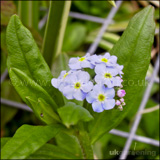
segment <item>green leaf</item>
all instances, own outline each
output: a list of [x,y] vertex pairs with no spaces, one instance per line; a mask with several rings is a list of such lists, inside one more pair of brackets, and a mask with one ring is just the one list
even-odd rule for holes
[[116,5],[114,1],[115,0],[108,0],[106,1],[112,5],[112,6],[116,7]]
[[[36,83],[30,78],[28,76],[18,69],[14,68],[9,69],[9,73],[12,78],[12,82],[15,88],[21,97],[22,97],[23,101],[31,107],[35,113],[39,115],[38,118],[42,114],[46,115],[40,119],[46,122],[50,122],[47,120],[50,116],[48,118],[48,111],[53,114],[52,116],[55,120],[59,121],[59,120],[58,116],[53,112],[56,111],[56,110],[58,106],[56,105],[54,101],[44,89]],[[46,105],[48,107],[43,107]],[[46,100],[47,104],[45,102]]]
[[30,156],[26,158],[28,159],[80,159],[80,158],[69,152],[60,147],[54,145],[48,144],[46,144],[43,146],[37,151],[33,154]]
[[62,128],[60,125],[41,126],[36,126],[24,125],[18,129],[14,135],[4,146],[1,151],[1,158],[4,159],[24,159],[28,157],[28,156],[32,154],[45,144],[48,141],[52,138],[56,136]]
[[147,70],[149,66],[150,61],[151,47],[153,42],[155,27],[154,18],[154,8],[150,6],[149,6],[134,16],[130,22],[127,28],[120,39],[111,51],[111,55],[116,55],[118,58],[118,63],[125,66],[123,70],[124,74],[123,78],[124,82],[123,85],[126,92],[125,100],[126,104],[123,111],[121,113],[118,109],[113,109],[108,111],[104,111],[104,112],[100,114],[94,113],[95,119],[91,122],[90,127],[90,135],[92,139],[92,143],[93,143],[103,135],[110,130],[120,123],[121,120],[125,117],[127,113],[129,114],[130,109],[133,107],[137,97],[138,97],[138,94],[145,84],[145,78]]
[[[22,25],[18,17],[19,16],[13,15],[11,18],[7,28],[6,40],[7,42],[8,55],[7,64],[8,70],[10,70],[10,68],[16,68],[23,72],[30,78],[42,87],[56,102],[59,106],[63,106],[63,101],[61,93],[58,90],[51,86],[51,80],[53,77],[48,66],[47,65],[40,52],[29,30]],[[13,76],[10,76],[12,83],[16,83],[12,77]]]
[[1,137],[1,150],[3,147],[11,138],[7,137],[3,137],[2,139]]
[[51,67],[52,62],[56,56],[61,53],[62,46],[64,35],[65,30],[67,21],[70,8],[71,4],[71,1],[51,1],[50,4],[49,15],[45,31],[44,41],[43,42],[42,53],[49,67]]
[[93,119],[93,118],[89,112],[84,108],[82,106],[76,105],[76,104],[72,102],[68,102],[65,106],[58,109],[58,111],[59,115],[62,120],[65,126],[66,125],[69,129],[70,125],[74,125],[78,123],[79,121],[83,121],[87,122]]
[[80,23],[73,23],[67,26],[64,38],[62,50],[63,51],[65,52],[72,51],[76,50],[83,42],[85,38],[86,34],[86,27]]
[[37,117],[41,120],[47,124],[51,124],[56,122],[60,122],[60,120],[57,114],[53,111],[52,106],[45,102],[44,99],[40,98],[39,97],[37,101],[32,100],[32,98],[28,97],[26,97],[26,99],[29,103]]
[[63,132],[59,133],[61,134],[57,134],[55,138],[56,138],[56,142],[59,147],[68,152],[73,154],[74,156],[80,158],[78,159],[83,159],[81,147],[79,141],[75,135],[70,135]]

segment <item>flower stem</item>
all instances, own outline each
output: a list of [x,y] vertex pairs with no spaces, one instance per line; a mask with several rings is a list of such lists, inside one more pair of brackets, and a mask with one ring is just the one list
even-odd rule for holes
[[76,135],[80,145],[82,151],[83,157],[83,159],[94,159],[93,156],[93,152],[91,144],[89,135],[88,134],[83,128],[83,124],[79,125],[81,129],[80,130],[76,132]]

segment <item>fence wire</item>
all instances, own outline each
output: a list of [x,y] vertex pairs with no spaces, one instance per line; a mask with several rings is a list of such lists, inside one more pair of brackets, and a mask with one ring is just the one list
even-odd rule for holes
[[[131,129],[129,133],[127,132],[122,131],[115,129],[113,129],[108,133],[122,137],[127,138],[127,140],[122,152],[121,156],[120,154],[120,159],[126,159],[131,145],[133,140],[134,140],[148,144],[153,145],[158,147],[159,145],[159,141],[147,137],[141,136],[135,134],[143,114],[137,114],[135,118],[135,120]],[[112,23],[112,19],[117,12],[119,8],[121,5],[122,1],[117,1],[116,4],[117,8],[113,7],[110,12],[106,19],[90,15],[82,14],[83,13],[70,12],[69,15],[71,17],[78,19],[90,21],[103,24],[102,25],[102,26],[99,33],[96,38],[94,42],[90,47],[88,50],[89,53],[93,54],[96,50],[100,41],[102,38],[103,34],[107,29],[108,25]],[[158,80],[156,76],[159,68],[159,55],[156,61],[156,65],[155,65],[153,73],[151,77],[147,77],[147,80],[149,80],[149,82],[148,86],[146,90],[140,106],[138,112],[143,112],[144,109],[148,99],[153,83],[159,83],[159,78]],[[1,98],[1,103],[11,107],[13,107],[27,111],[32,112],[33,112],[27,105],[16,102]],[[46,14],[39,23],[39,29],[41,29],[45,24],[47,19],[48,13],[46,13]],[[1,76],[1,83],[5,80],[8,74],[7,68],[4,73]],[[160,30],[156,30],[155,33],[158,34]],[[48,12],[48,10],[45,11]]]

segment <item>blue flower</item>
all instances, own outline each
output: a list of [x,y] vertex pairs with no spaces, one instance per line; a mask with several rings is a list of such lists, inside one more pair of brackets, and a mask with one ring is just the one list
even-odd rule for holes
[[90,55],[88,52],[84,57],[78,58],[80,57],[76,58],[71,58],[69,61],[69,65],[70,69],[75,70],[85,68],[89,68],[93,69],[94,67],[94,65],[90,63]]
[[123,73],[124,74],[122,71],[123,69],[123,65],[116,64],[114,67],[118,70],[118,74],[119,74],[121,78]]
[[98,84],[94,86],[92,91],[87,94],[86,99],[88,103],[92,103],[92,107],[95,112],[102,112],[104,110],[110,110],[110,109],[114,108],[115,104],[115,99],[113,99],[115,95],[115,90],[112,88],[108,88],[103,85],[98,85]]
[[90,57],[90,60],[93,65],[100,64],[105,64],[107,66],[114,66],[115,65],[117,61],[117,57],[115,56],[110,56],[110,54],[109,53],[105,53],[107,54],[96,56],[98,55],[94,55]]
[[63,87],[63,85],[67,82],[66,77],[67,77],[72,73],[74,72],[72,71],[68,71],[70,72],[65,71],[61,71],[60,76],[57,78],[53,78],[51,81],[52,86],[60,90],[61,91]]
[[115,86],[120,86],[121,84],[121,80],[115,76],[118,74],[118,70],[113,67],[106,67],[106,65],[104,64],[98,64],[97,66],[96,64],[95,71],[96,72],[95,81],[99,84],[103,84],[107,85],[108,88],[111,88]]
[[88,72],[82,71],[76,71],[74,72],[68,76],[67,81],[68,82],[64,83],[62,91],[63,95],[68,99],[76,99],[80,101],[84,100],[85,99],[88,92],[90,92],[93,87],[93,84],[90,80],[89,82],[90,78],[90,74],[89,76]]

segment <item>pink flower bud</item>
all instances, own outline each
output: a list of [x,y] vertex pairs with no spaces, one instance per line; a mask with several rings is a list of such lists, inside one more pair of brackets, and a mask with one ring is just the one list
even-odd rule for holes
[[117,92],[118,97],[122,97],[121,98],[125,96],[126,93],[125,90],[119,89]]
[[117,99],[115,104],[118,106],[122,103],[118,100]]
[[120,88],[123,88],[123,85],[121,85]]
[[122,98],[119,100],[123,103],[124,102],[124,98]]
[[123,109],[122,105],[119,105],[118,109],[121,111],[123,111]]
[[122,106],[125,106],[127,104],[124,102],[123,101]]

